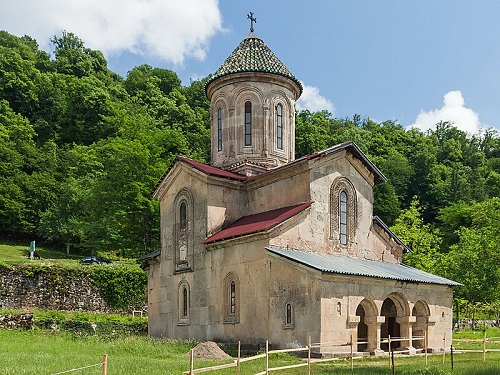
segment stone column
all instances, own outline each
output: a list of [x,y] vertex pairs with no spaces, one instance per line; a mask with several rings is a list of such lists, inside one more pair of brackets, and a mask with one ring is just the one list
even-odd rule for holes
[[413,346],[412,337],[412,324],[416,322],[416,316],[404,316],[402,317],[397,317],[396,322],[400,324],[400,332],[402,337],[407,337],[409,341],[404,341],[400,342],[400,348],[409,350],[409,354],[412,355],[416,354],[416,350]]
[[427,350],[432,353],[433,352],[439,352],[443,350],[442,337],[436,337],[435,329],[436,319],[437,318],[429,316],[431,317],[428,318],[427,330],[426,330],[428,346]]
[[358,345],[358,338],[357,331],[358,325],[360,322],[360,316],[353,315],[349,315],[347,320],[348,326],[350,329],[350,336],[351,334],[353,348],[355,348],[354,351],[357,351]]
[[272,122],[270,116],[269,105],[269,101],[267,98],[264,102],[262,110],[263,110],[263,114],[262,135],[263,136],[262,143],[262,154],[266,159],[269,155],[269,151],[271,150],[270,144],[272,145],[273,137],[272,139],[271,130]]
[[367,348],[369,352],[375,355],[381,355],[385,352],[380,348],[381,334],[381,326],[385,321],[385,316],[372,316],[370,317],[365,317],[364,320],[368,327],[368,348]]

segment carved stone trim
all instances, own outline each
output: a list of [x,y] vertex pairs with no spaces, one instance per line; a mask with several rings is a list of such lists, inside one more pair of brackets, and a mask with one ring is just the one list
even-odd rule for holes
[[339,218],[340,214],[340,195],[343,190],[347,195],[347,244],[342,246],[349,246],[354,241],[357,219],[357,196],[356,191],[352,183],[346,177],[338,177],[333,183],[331,187],[330,194],[330,239],[337,241],[340,245],[340,222]]
[[[194,210],[193,203],[193,197],[189,189],[183,188],[177,195],[174,201],[174,263],[174,273],[187,272],[192,271],[193,239]],[[180,223],[180,206],[184,201],[186,205],[186,227],[181,230]]]

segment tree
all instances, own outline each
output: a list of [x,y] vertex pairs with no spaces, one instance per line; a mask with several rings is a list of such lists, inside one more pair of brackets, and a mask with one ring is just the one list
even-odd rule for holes
[[0,100],[0,151],[0,195],[0,227],[0,231],[7,233],[28,233],[32,231],[34,227],[34,223],[30,220],[31,216],[24,187],[28,178],[27,171],[30,157],[35,153],[35,145],[33,141],[34,133],[32,128],[27,120],[20,115],[13,112],[6,100]]
[[53,242],[61,242],[65,244],[67,254],[69,255],[71,245],[80,246],[85,240],[85,234],[84,227],[86,212],[83,202],[84,194],[82,180],[78,180],[70,176],[64,183],[59,190],[58,198],[47,210],[42,213],[39,225],[37,229],[39,235]]
[[497,250],[500,246],[500,239],[498,235],[500,228],[500,198],[494,198],[475,204],[471,207],[472,218],[471,227],[461,227],[457,230],[459,241],[450,247],[449,253],[443,259],[440,268],[446,276],[465,285],[455,292],[457,298],[463,298],[472,303],[482,302],[490,303],[500,299],[500,254]]
[[84,42],[74,34],[70,32],[63,31],[61,37],[55,36],[50,40],[54,44],[55,66],[57,72],[64,74],[75,76],[80,78],[100,73],[105,75],[108,74],[107,62],[103,55],[100,51],[95,51],[84,47]]
[[394,187],[388,182],[374,186],[374,215],[379,216],[389,226],[393,225],[395,221],[400,214],[400,207],[398,199],[395,193]]
[[404,256],[404,262],[410,266],[432,273],[436,272],[437,268],[437,263],[440,257],[439,252],[440,241],[439,232],[430,225],[423,223],[418,199],[414,197],[409,208],[402,211],[401,215],[396,219],[395,223],[391,228],[394,233],[412,250]]

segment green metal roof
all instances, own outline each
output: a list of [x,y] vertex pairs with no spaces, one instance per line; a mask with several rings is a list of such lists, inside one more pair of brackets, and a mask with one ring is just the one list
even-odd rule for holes
[[276,56],[263,41],[252,32],[238,45],[238,46],[224,62],[214,74],[210,76],[206,84],[206,88],[209,83],[220,77],[236,73],[249,72],[261,72],[279,75],[290,79],[298,85],[301,93],[303,88],[300,82]]

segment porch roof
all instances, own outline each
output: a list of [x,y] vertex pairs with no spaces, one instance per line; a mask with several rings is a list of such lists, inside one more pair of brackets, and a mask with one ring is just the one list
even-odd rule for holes
[[289,219],[310,206],[313,202],[309,201],[304,203],[263,212],[242,217],[223,229],[210,236],[200,243],[206,244],[250,234],[268,230]]
[[422,271],[402,264],[383,262],[343,256],[310,253],[293,250],[284,250],[271,247],[266,247],[268,251],[279,256],[310,267],[326,273],[330,273],[370,277],[395,280],[409,282],[436,284],[454,286],[461,286],[461,284],[445,278]]

